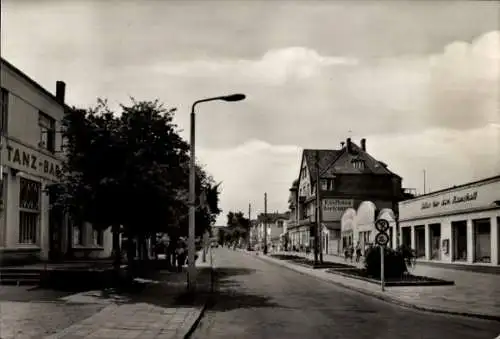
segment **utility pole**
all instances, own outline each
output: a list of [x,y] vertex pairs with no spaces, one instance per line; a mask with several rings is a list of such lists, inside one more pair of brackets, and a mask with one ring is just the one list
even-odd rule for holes
[[423,173],[423,178],[424,192],[422,193],[426,194],[426,171],[424,168]]
[[267,193],[264,193],[264,254],[267,254],[268,249],[267,246]]
[[247,237],[247,249],[249,249],[251,245],[251,236],[250,236],[252,228],[251,215],[251,203],[249,203],[248,210],[248,215],[249,225]]
[[321,222],[319,213],[320,209],[320,202],[319,191],[320,185],[319,180],[320,176],[319,169],[319,152],[320,151],[316,150],[315,154],[316,180],[316,222],[314,235],[314,265],[318,264],[319,246],[319,242],[320,226]]

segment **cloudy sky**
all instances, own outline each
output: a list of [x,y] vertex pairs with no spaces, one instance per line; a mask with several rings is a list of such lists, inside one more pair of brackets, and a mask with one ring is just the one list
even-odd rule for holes
[[298,176],[301,150],[305,148],[337,148],[349,135],[357,142],[364,136],[370,153],[404,178],[404,186],[423,191],[423,169],[427,174],[427,188],[434,190],[500,173],[500,5],[492,1],[287,1],[283,0],[197,1],[46,1],[2,0],[1,55],[53,92],[56,80],[67,82],[68,104],[89,107],[99,97],[106,97],[114,105],[133,96],[138,99],[160,99],[168,106],[179,108],[177,122],[187,138],[189,106],[195,99],[237,92],[246,93],[247,100],[236,103],[215,102],[199,105],[197,125],[198,156],[215,179],[223,182],[222,206],[225,213],[232,210],[247,211],[250,201],[254,212],[263,212],[263,194],[268,192],[268,210],[286,210],[289,184]]

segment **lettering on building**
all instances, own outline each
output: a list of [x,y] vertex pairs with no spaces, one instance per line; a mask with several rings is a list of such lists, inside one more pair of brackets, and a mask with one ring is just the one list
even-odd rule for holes
[[425,209],[433,208],[441,206],[447,206],[453,204],[461,203],[476,200],[478,195],[477,191],[476,191],[472,193],[468,193],[461,195],[455,195],[452,197],[444,198],[440,200],[435,200],[431,202],[427,201],[422,203],[421,208],[422,210]]
[[9,145],[6,146],[7,152],[7,158],[8,162],[12,163],[24,168],[50,175],[55,177],[59,175],[60,171],[60,166],[53,162],[46,159],[40,159],[34,154],[30,152],[21,150],[18,148]]
[[324,212],[343,212],[349,208],[353,207],[353,201],[351,200],[335,199],[327,199],[323,200],[323,208]]

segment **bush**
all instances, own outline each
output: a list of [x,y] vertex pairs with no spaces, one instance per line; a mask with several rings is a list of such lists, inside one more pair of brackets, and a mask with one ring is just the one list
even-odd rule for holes
[[[412,255],[412,251],[402,247],[395,250],[390,248],[384,248],[384,274],[385,278],[399,278],[408,272],[407,267],[407,263]],[[369,276],[380,279],[381,267],[380,258],[381,260],[380,247],[372,247],[365,253],[365,268]]]

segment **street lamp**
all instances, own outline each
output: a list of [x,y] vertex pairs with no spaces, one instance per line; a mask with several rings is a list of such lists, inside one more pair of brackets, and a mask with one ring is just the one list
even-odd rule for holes
[[243,94],[231,94],[233,95],[222,96],[202,99],[194,102],[191,109],[190,126],[190,143],[189,190],[189,218],[188,241],[188,276],[187,278],[188,290],[194,290],[196,270],[195,267],[195,223],[196,201],[195,184],[196,180],[195,156],[195,106],[200,103],[212,101],[223,101],[232,102],[244,100],[246,96]]

